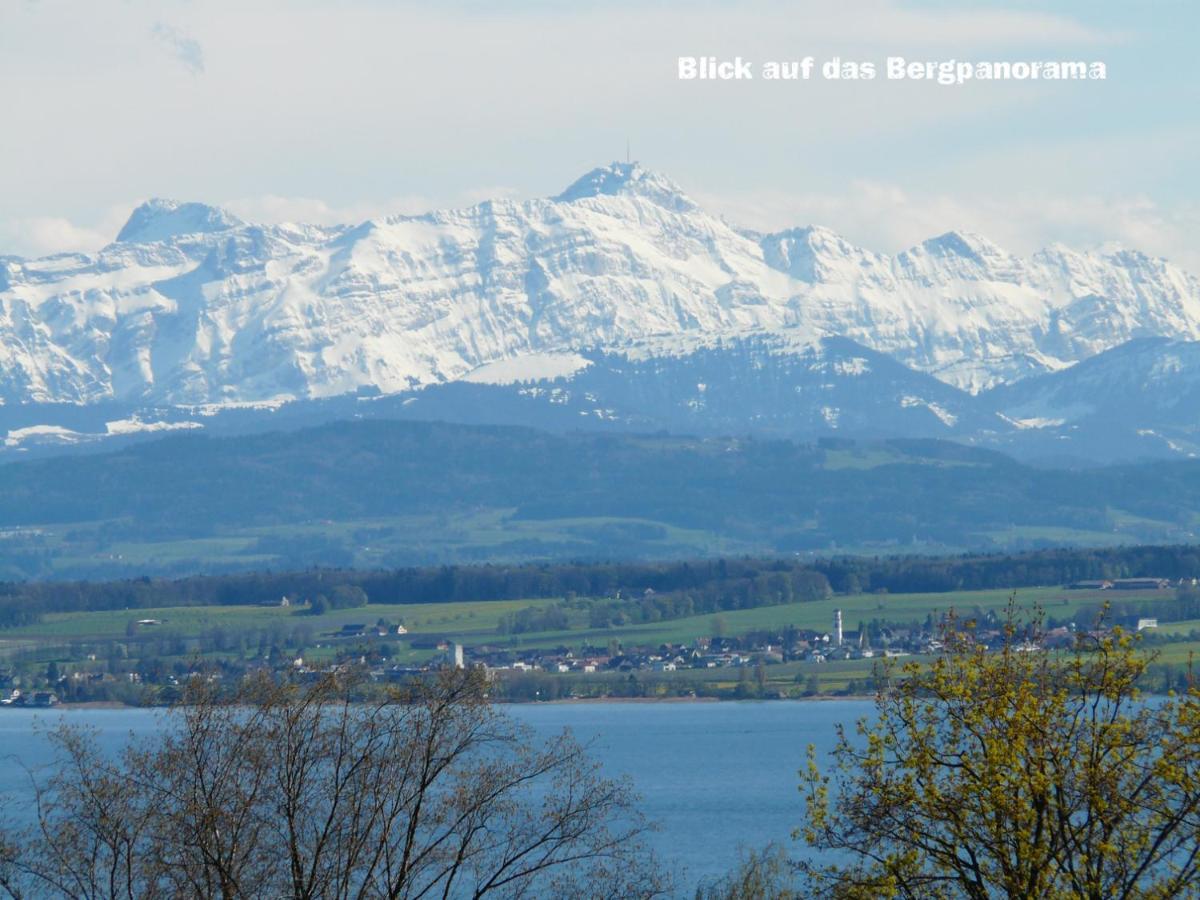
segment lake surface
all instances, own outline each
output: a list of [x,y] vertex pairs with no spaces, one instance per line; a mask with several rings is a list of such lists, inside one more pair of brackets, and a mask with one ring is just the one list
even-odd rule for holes
[[[663,859],[680,870],[685,891],[699,880],[722,874],[736,864],[739,847],[758,848],[774,840],[802,852],[789,835],[803,820],[803,803],[797,787],[808,743],[814,744],[823,756],[833,746],[836,723],[850,724],[873,709],[870,701],[777,702],[516,704],[505,709],[540,734],[550,735],[568,726],[580,740],[592,741],[592,752],[611,774],[629,774],[643,799],[645,813],[662,828],[650,840]],[[27,775],[14,761],[36,766],[47,759],[47,743],[41,730],[61,717],[96,729],[103,746],[115,750],[132,735],[148,735],[159,727],[160,713],[152,710],[106,709],[64,711],[0,710],[0,753],[7,758],[0,768],[0,793],[27,804],[30,796]]]

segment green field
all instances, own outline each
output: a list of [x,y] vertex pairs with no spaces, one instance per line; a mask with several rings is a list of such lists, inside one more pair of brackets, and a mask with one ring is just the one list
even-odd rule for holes
[[[835,610],[842,609],[846,629],[855,629],[860,620],[921,621],[928,615],[937,616],[952,609],[969,616],[977,610],[1003,610],[1013,593],[1007,589],[969,592],[902,594],[863,594],[835,597],[826,600],[712,613],[653,623],[641,623],[606,629],[574,628],[569,630],[518,635],[498,642],[507,646],[541,646],[549,644],[576,645],[584,641],[602,644],[614,637],[629,645],[669,643],[688,643],[699,637],[712,636],[719,622],[727,634],[735,635],[757,630],[776,630],[790,626],[818,630],[831,629]],[[1104,597],[1092,592],[1066,591],[1061,588],[1028,588],[1016,592],[1017,604],[1028,609],[1040,604],[1048,614],[1059,618],[1074,614],[1083,606],[1096,603]]]
[[123,637],[130,622],[145,619],[159,620],[160,625],[142,627],[140,633],[147,634],[155,630],[193,636],[218,627],[233,631],[263,629],[279,626],[309,625],[317,633],[336,631],[351,623],[374,624],[380,617],[394,623],[402,622],[413,634],[493,635],[503,616],[524,607],[550,604],[551,600],[518,600],[511,601],[411,604],[372,604],[362,607],[331,611],[319,616],[309,615],[304,607],[290,608],[234,605],[154,608],[75,613],[47,614],[41,623],[7,630],[2,633],[4,639],[20,639],[24,641],[54,641],[88,639],[114,639]]
[[1188,665],[1194,661],[1200,665],[1200,641],[1182,641],[1176,643],[1172,643],[1159,646],[1153,648],[1154,657],[1156,662],[1178,665]]

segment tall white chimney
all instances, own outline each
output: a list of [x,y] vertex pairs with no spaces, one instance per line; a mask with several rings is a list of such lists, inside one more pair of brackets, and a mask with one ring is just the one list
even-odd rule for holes
[[834,642],[836,646],[842,646],[843,642],[843,624],[842,611],[837,608],[834,613]]

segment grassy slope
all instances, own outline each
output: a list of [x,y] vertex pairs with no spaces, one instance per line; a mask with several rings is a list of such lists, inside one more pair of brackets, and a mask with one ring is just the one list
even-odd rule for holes
[[231,631],[261,629],[282,626],[310,625],[317,634],[339,630],[343,625],[353,623],[374,624],[380,617],[394,623],[402,620],[413,634],[428,634],[493,635],[502,616],[524,607],[548,604],[548,599],[480,602],[411,604],[373,604],[363,607],[330,611],[320,616],[311,616],[302,608],[231,606],[176,607],[77,613],[48,614],[42,623],[7,630],[1,633],[5,639],[30,639],[46,641],[119,638],[124,636],[129,622],[140,619],[159,619],[161,626],[144,627],[141,633],[148,634],[153,628],[190,637],[218,627]]
[[[502,617],[524,607],[549,605],[553,600],[530,600],[411,604],[372,604],[360,608],[331,611],[321,616],[309,616],[304,609],[249,606],[209,606],[51,614],[42,623],[8,630],[1,634],[4,640],[51,641],[122,638],[131,619],[159,619],[163,624],[142,629],[144,634],[154,629],[190,636],[218,627],[232,631],[310,625],[316,635],[339,630],[346,623],[372,623],[381,618],[394,622],[402,620],[412,634],[448,636],[469,643],[487,643],[516,647],[551,647],[563,644],[576,647],[586,642],[602,645],[614,638],[629,646],[667,642],[680,643],[711,635],[718,626],[730,635],[789,626],[826,630],[831,627],[834,609],[842,609],[847,630],[856,628],[860,620],[881,619],[896,621],[918,620],[955,608],[968,615],[976,609],[1002,609],[1012,592],[1004,590],[923,594],[859,594],[820,601],[698,615],[686,618],[602,629],[587,628],[577,614],[578,625],[568,630],[505,636],[496,631]],[[1051,588],[1030,588],[1017,592],[1018,603],[1027,607],[1039,602],[1056,617],[1074,613],[1082,604],[1095,602],[1096,594]]]

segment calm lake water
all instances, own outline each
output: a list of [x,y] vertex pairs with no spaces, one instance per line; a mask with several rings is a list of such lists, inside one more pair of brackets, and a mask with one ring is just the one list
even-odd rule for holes
[[[651,840],[663,859],[681,870],[681,884],[685,889],[699,880],[724,873],[736,863],[739,845],[756,848],[774,840],[791,846],[790,831],[802,822],[803,808],[797,779],[810,742],[824,755],[832,746],[837,722],[849,724],[872,710],[869,701],[778,702],[716,703],[628,703],[513,705],[505,709],[543,735],[568,727],[582,740],[594,742],[592,752],[612,774],[629,774],[643,798],[645,813],[662,828]],[[20,803],[30,798],[27,776],[13,760],[36,766],[47,759],[47,742],[38,730],[63,716],[96,729],[105,746],[115,750],[131,736],[150,734],[159,726],[156,711],[119,709],[58,711],[0,710],[0,746],[6,759],[0,767],[0,791]]]

